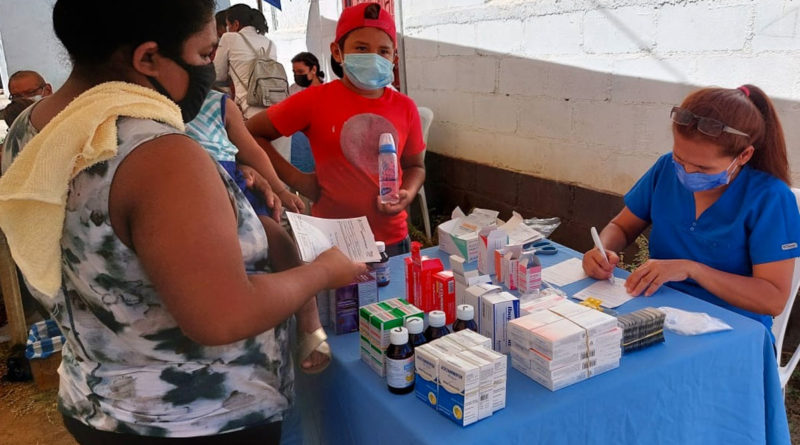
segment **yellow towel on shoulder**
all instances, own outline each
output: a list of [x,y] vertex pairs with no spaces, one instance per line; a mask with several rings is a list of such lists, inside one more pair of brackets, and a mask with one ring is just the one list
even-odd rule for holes
[[76,98],[56,116],[26,145],[0,180],[0,228],[5,233],[13,258],[31,285],[48,296],[54,296],[60,287],[62,278],[60,241],[62,234],[70,180],[86,168],[115,156],[117,152],[117,118],[124,116],[161,121],[182,131],[184,127],[179,107],[164,96],[151,89],[125,82],[107,82],[91,88]]

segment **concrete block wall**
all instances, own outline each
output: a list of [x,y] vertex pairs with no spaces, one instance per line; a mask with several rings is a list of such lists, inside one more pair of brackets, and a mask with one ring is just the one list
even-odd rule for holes
[[[428,141],[431,152],[610,193],[623,194],[660,154],[670,150],[671,140],[667,115],[669,108],[698,86],[713,85],[732,87],[748,82],[762,86],[776,101],[786,130],[795,182],[800,180],[800,156],[795,155],[800,139],[800,126],[793,125],[800,117],[800,0],[457,0],[404,0],[396,2],[403,38],[408,93],[420,104],[432,108],[436,118]],[[8,71],[35,65],[58,87],[68,71],[68,61],[53,36],[36,30],[45,29],[54,0],[0,0],[0,30]],[[281,63],[291,72],[290,58],[307,49],[318,55],[329,78],[333,78],[327,60],[342,0],[286,0],[280,12],[265,3],[264,9]],[[256,6],[255,0],[230,1]],[[28,50],[31,37],[38,51]]]
[[800,181],[800,129],[794,123],[800,116],[800,0],[728,0],[665,2],[658,0],[629,1],[549,0],[536,1],[498,0],[403,1],[408,92],[419,104],[432,108],[436,116],[429,140],[429,150],[443,155],[615,194],[623,194],[659,155],[672,149],[667,111],[695,88],[711,85],[735,87],[746,82],[759,85],[776,100],[788,139],[794,181]]

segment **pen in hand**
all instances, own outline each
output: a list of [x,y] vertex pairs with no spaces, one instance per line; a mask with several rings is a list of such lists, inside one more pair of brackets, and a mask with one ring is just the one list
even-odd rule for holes
[[[608,258],[597,231],[595,227],[591,227],[590,232],[595,245],[600,252],[606,263],[610,265]],[[612,276],[607,280],[612,284],[616,283],[613,274],[612,270]]]

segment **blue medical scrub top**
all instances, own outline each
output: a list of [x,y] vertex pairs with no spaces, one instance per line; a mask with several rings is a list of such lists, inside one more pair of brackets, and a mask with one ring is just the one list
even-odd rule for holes
[[[625,196],[625,204],[634,215],[651,223],[652,227],[649,243],[650,257],[654,259],[686,259],[699,262],[718,270],[745,276],[752,276],[752,266],[800,256],[800,216],[796,199],[788,186],[776,177],[745,165],[718,200],[696,219],[694,195],[678,181],[672,161],[672,152],[662,156]],[[764,324],[771,333],[772,317],[751,312],[735,307],[707,291],[692,280],[672,282],[668,286],[757,320]]]

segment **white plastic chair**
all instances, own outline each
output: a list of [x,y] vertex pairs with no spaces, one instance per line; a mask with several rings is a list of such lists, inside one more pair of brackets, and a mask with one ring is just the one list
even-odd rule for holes
[[[431,126],[433,118],[433,111],[429,108],[420,106],[418,109],[421,121],[422,133],[423,139],[426,145],[426,149],[423,153],[423,161],[427,148],[427,143],[429,130]],[[423,183],[418,192],[419,202],[421,207],[423,222],[426,236],[430,240],[432,235],[431,234],[430,218],[428,208],[424,185]]]
[[[788,322],[800,283],[800,259],[795,258],[795,262],[792,283],[789,296],[784,309],[781,314],[774,318],[773,322],[772,331],[776,341],[775,345],[777,352],[777,357],[778,371],[781,387],[784,391],[787,383],[796,367],[800,361],[800,345],[797,347],[786,365],[781,366],[781,352]],[[792,189],[800,209],[800,189],[796,188]]]

